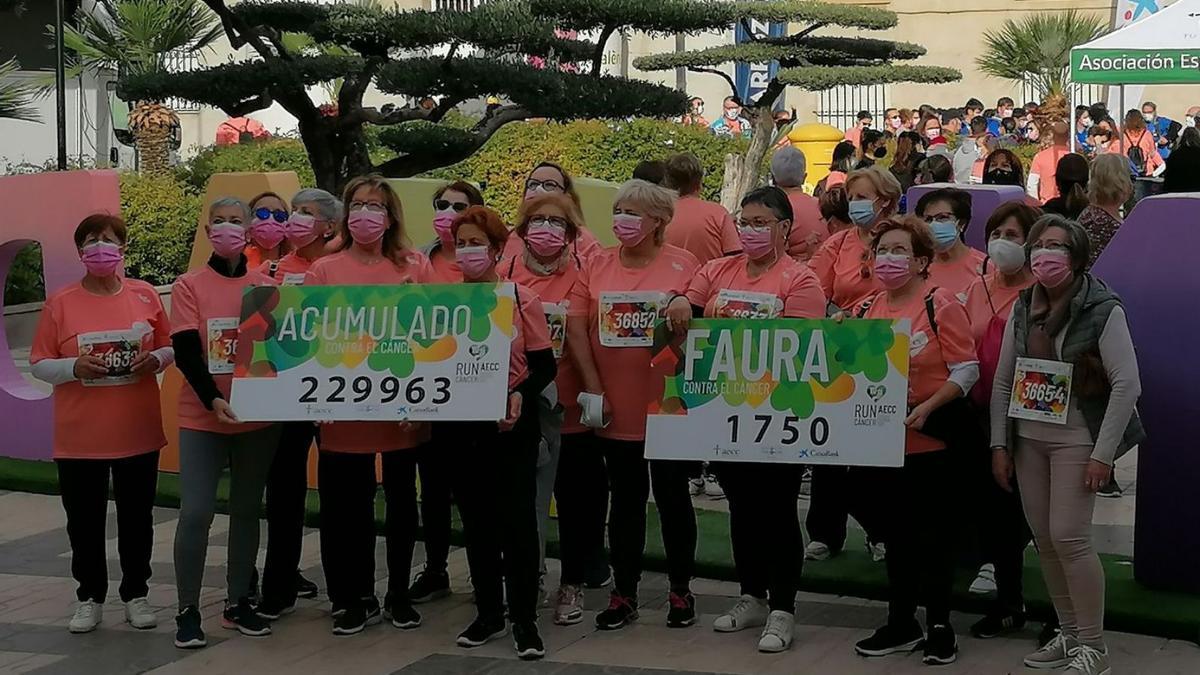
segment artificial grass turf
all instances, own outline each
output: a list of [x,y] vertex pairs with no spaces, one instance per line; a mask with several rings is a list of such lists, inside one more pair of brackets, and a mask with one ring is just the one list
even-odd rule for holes
[[[1105,554],[1100,556],[1107,580],[1106,627],[1113,630],[1200,642],[1200,596],[1149,589],[1134,581],[1132,558]],[[884,564],[873,562],[865,549],[861,533],[852,528],[843,552],[831,560],[818,562],[805,561],[800,590],[885,600],[887,593],[886,571]],[[700,577],[736,581],[729,541],[729,521],[726,513],[699,509],[696,513],[698,530],[697,573]],[[57,470],[53,463],[0,458],[0,489],[46,494],[58,494]],[[1047,616],[1051,610],[1035,551],[1026,552],[1024,584],[1027,607],[1034,616]],[[657,510],[651,506],[648,510],[645,566],[648,570],[666,571]],[[986,607],[981,600],[971,597],[966,591],[976,570],[959,569],[954,602],[956,608],[980,613]],[[179,504],[179,478],[177,474],[159,473],[157,505],[176,509]],[[308,494],[306,522],[310,527],[318,526],[319,499],[314,489]],[[552,519],[547,536],[548,556],[558,557],[557,522]],[[226,476],[218,488],[217,509],[223,512],[227,509],[228,481]],[[452,536],[456,544],[462,544],[461,524],[455,513]],[[383,498],[380,492],[376,505],[377,523],[383,523]]]

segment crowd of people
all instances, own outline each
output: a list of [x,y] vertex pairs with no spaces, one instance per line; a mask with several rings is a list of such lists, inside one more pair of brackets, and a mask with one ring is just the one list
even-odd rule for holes
[[[690,494],[698,464],[645,458],[651,349],[610,340],[596,315],[609,293],[653,295],[669,330],[684,331],[694,317],[722,317],[726,290],[772,296],[777,318],[908,319],[912,326],[904,467],[895,469],[821,466],[813,472],[806,547],[797,507],[804,471],[798,465],[728,462],[712,468],[730,506],[730,538],[742,596],[711,624],[718,633],[757,629],[760,652],[784,652],[794,640],[795,597],[804,559],[834,558],[845,548],[848,515],[863,525],[872,557],[886,563],[890,594],[887,623],[854,647],[864,657],[922,650],[926,664],[950,664],[959,652],[949,614],[955,567],[964,552],[993,572],[997,600],[971,633],[982,640],[1021,628],[1026,622],[1021,576],[1023,551],[1035,541],[1056,613],[1025,665],[1090,675],[1109,672],[1103,633],[1104,580],[1089,529],[1094,499],[1118,457],[1139,441],[1137,365],[1120,300],[1087,269],[1120,221],[1120,206],[1132,190],[1129,173],[1067,153],[1055,166],[1045,204],[1007,203],[988,218],[986,252],[964,243],[973,205],[969,193],[950,187],[934,190],[901,214],[903,187],[895,172],[875,165],[880,133],[863,124],[815,198],[804,191],[809,171],[804,153],[786,146],[771,157],[771,185],[748,192],[735,215],[699,196],[704,172],[695,156],[680,154],[641,165],[612,201],[614,247],[603,248],[584,221],[571,175],[544,161],[517,187],[525,196],[514,222],[506,223],[469,181],[448,182],[433,195],[435,240],[418,249],[409,239],[403,204],[381,176],[355,177],[340,198],[320,189],[213,201],[204,230],[214,250],[208,262],[175,281],[169,316],[152,286],[121,274],[128,230],[117,216],[98,214],[81,221],[73,238],[87,274],[48,298],[31,352],[32,373],[55,386],[55,446],[79,602],[69,630],[88,633],[99,625],[107,592],[104,504],[112,474],[126,619],[137,629],[158,622],[146,600],[159,452],[165,445],[156,375],[174,363],[184,376],[178,411],[181,505],[175,537],[176,647],[206,646],[198,602],[220,478],[229,469],[228,577],[222,626],[248,636],[265,636],[318,587],[299,573],[309,447],[318,446],[320,554],[334,635],[351,636],[383,621],[409,631],[423,622],[416,607],[450,594],[447,566],[452,500],[461,513],[477,616],[456,638],[466,648],[509,634],[521,659],[545,655],[537,617],[545,593],[556,625],[584,621],[584,586],[611,584],[610,602],[593,616],[598,630],[619,630],[638,620],[650,494],[658,510],[669,579],[667,626],[694,626],[697,520]],[[244,288],[268,285],[491,283],[510,280],[517,288],[506,417],[496,422],[242,423],[231,406],[232,357],[220,344],[236,326]],[[1007,418],[1015,360],[1024,356],[1073,363],[1079,382],[1063,425]],[[375,589],[376,458],[384,491],[387,584],[381,601]],[[562,565],[557,590],[547,593],[545,535],[551,497],[557,500]],[[99,358],[87,346],[115,332],[128,337],[124,360]],[[900,119],[933,139],[952,132],[932,115]],[[259,513],[265,491],[267,520],[266,564],[258,581]],[[418,524],[426,541],[424,570],[410,580]],[[930,158],[910,167],[943,183],[950,164],[929,167]],[[1020,166],[992,151],[986,177]],[[565,322],[565,347],[555,349],[547,322]],[[918,604],[927,608],[925,629],[915,619]]]

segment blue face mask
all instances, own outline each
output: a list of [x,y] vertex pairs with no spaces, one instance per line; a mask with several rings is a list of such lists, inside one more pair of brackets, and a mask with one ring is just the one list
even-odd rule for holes
[[937,250],[946,250],[953,246],[955,242],[959,240],[958,221],[948,220],[936,220],[930,223]]
[[871,225],[875,219],[876,213],[875,205],[873,200],[863,199],[851,200],[848,205],[848,214],[852,222],[860,227],[867,227]]

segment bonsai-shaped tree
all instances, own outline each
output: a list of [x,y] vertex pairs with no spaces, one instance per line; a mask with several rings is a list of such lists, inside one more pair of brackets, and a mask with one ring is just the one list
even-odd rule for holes
[[[377,170],[391,177],[406,177],[459,162],[474,153],[504,124],[527,119],[623,118],[637,116],[665,117],[681,114],[686,108],[685,94],[659,85],[600,74],[603,44],[561,37],[559,22],[519,0],[493,0],[471,11],[402,11],[381,9],[376,3],[322,5],[298,0],[248,1],[226,7],[226,0],[203,0],[219,17],[233,47],[251,46],[256,58],[186,73],[136,75],[119,81],[118,94],[129,100],[157,100],[175,96],[219,108],[234,117],[278,104],[298,120],[298,130],[320,187],[336,191],[355,175]],[[447,114],[463,102],[495,95],[508,101],[490,110],[474,128],[464,129],[445,123]],[[380,140],[397,155],[377,166],[369,158],[365,126],[381,125]],[[402,105],[366,106],[363,97],[370,87],[408,100]],[[337,93],[332,105],[314,100],[307,89],[318,84]],[[615,24],[632,29],[676,29],[668,26],[642,25],[628,17],[616,17]],[[681,17],[684,31],[708,26],[695,24]]]
[[[941,83],[961,79],[961,72],[950,68],[914,65],[897,65],[892,62],[916,59],[925,54],[925,49],[915,44],[866,38],[829,36],[816,33],[830,26],[868,30],[883,30],[896,26],[897,16],[891,11],[852,5],[830,4],[807,0],[745,0],[734,2],[707,2],[703,0],[670,0],[669,4],[681,16],[722,16],[725,25],[740,23],[752,37],[749,42],[688,51],[649,55],[634,60],[634,67],[652,72],[683,67],[698,72],[713,72],[715,67],[734,62],[760,63],[779,62],[779,69],[756,102],[743,102],[751,108],[755,129],[746,154],[726,163],[726,206],[734,204],[757,183],[761,166],[771,144],[774,128],[771,110],[789,85],[810,91],[819,91],[842,85],[864,85],[900,82]],[[634,4],[623,0],[593,0],[582,4],[563,0],[534,0],[534,6],[559,5],[558,17],[584,28],[592,14],[604,14],[595,7]],[[753,20],[804,26],[780,37],[754,37],[749,24]]]

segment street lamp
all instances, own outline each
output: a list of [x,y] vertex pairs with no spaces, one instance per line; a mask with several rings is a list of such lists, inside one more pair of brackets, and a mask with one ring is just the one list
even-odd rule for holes
[[64,31],[65,27],[65,15],[64,0],[55,0],[55,51],[56,104],[57,162],[59,171],[67,170],[66,117],[65,62]]

